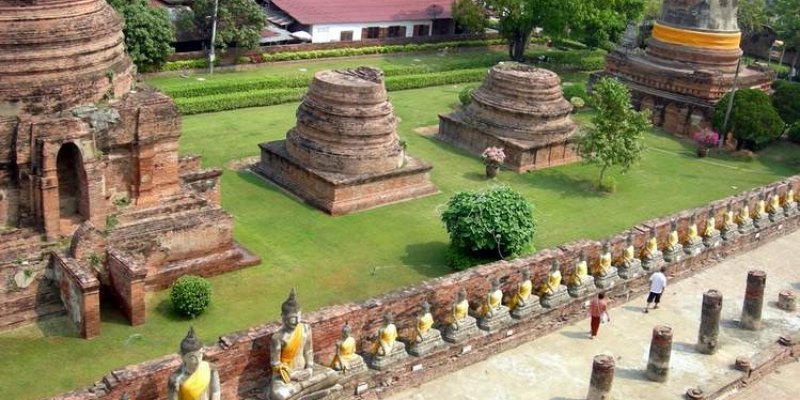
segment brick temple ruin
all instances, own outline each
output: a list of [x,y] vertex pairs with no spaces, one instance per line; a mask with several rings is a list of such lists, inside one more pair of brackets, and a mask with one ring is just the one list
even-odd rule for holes
[[146,288],[164,288],[183,274],[209,275],[256,264],[260,261],[233,241],[232,217],[219,207],[219,182],[221,170],[202,170],[198,156],[179,157],[180,117],[172,99],[147,87],[135,87],[135,69],[124,50],[122,19],[104,0],[0,0],[0,213],[0,328],[36,321],[45,316],[67,312],[86,338],[99,334],[100,297],[116,301],[133,325],[145,322],[144,297]]
[[[634,104],[640,108],[652,110],[653,123],[669,132],[679,134],[691,134],[699,128],[709,125],[715,106],[724,95],[732,89],[738,61],[742,54],[740,47],[741,33],[736,19],[738,6],[737,1],[678,0],[664,0],[662,7],[662,13],[654,28],[644,53],[636,47],[633,40],[628,40],[608,55],[605,71],[601,74],[615,77],[631,88]],[[755,67],[741,66],[737,87],[768,90],[775,76],[773,72]]]
[[262,159],[254,168],[256,172],[295,194],[310,204],[333,215],[340,215],[432,194],[438,192],[429,179],[430,164],[408,156],[396,132],[397,120],[385,88],[382,71],[373,68],[361,67],[356,69],[320,71],[316,74],[297,112],[297,125],[288,132],[285,140],[259,144]]
[[575,148],[578,125],[569,117],[574,108],[563,96],[559,76],[551,71],[513,62],[499,64],[492,67],[482,85],[471,94],[472,100],[469,105],[447,115],[439,115],[440,122],[437,138],[479,156],[488,147],[502,147],[506,153],[505,166],[518,172],[544,168],[571,163],[579,159]]

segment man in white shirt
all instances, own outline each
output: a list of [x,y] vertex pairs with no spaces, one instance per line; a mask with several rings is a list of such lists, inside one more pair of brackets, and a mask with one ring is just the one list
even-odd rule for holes
[[650,292],[647,299],[647,304],[644,310],[645,314],[649,312],[650,304],[655,302],[654,310],[655,309],[659,308],[659,304],[661,299],[662,294],[667,286],[667,279],[665,273],[667,268],[662,266],[660,270],[651,275],[650,280]]

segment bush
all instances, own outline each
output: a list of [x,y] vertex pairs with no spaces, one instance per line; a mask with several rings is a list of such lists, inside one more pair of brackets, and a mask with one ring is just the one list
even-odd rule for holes
[[526,59],[533,61],[538,61],[537,65],[544,67],[562,70],[583,71],[593,71],[605,68],[605,56],[607,52],[601,49],[594,50],[579,50],[557,51],[542,50],[530,51],[525,54]]
[[[745,148],[752,150],[759,150],[780,137],[785,125],[783,121],[773,106],[768,95],[761,90],[753,89],[740,89],[736,93],[728,127],[738,141],[738,149]],[[727,93],[717,105],[712,120],[712,124],[715,130],[724,134],[723,122],[731,94]]]
[[579,110],[585,107],[585,102],[582,98],[575,96],[577,97],[573,97],[569,100],[574,109],[575,110]]
[[506,186],[498,186],[484,191],[456,193],[448,202],[447,207],[441,217],[449,234],[451,242],[451,254],[459,254],[475,258],[484,258],[495,259],[518,255],[531,248],[535,227],[533,216],[533,206],[517,192]]
[[781,80],[776,80],[773,85],[774,93],[772,97],[772,103],[778,113],[785,123],[792,126],[800,120],[800,83],[792,82]]
[[458,96],[460,102],[463,106],[467,106],[471,103],[472,99],[472,94],[475,89],[475,86],[466,86],[460,91]]
[[495,258],[487,257],[481,257],[475,256],[468,252],[451,246],[448,250],[447,255],[447,265],[452,268],[459,271],[464,270],[479,265],[491,262],[495,260]]
[[211,285],[205,278],[190,275],[186,275],[179,278],[172,286],[170,293],[170,298],[174,308],[179,314],[193,318],[204,312],[210,304],[211,300]]
[[563,86],[563,94],[566,99],[570,99],[577,97],[581,99],[586,103],[588,102],[590,97],[586,89],[585,84],[581,82],[577,82],[572,84]]
[[800,144],[800,124],[796,123],[789,128],[787,132],[788,138],[792,142]]

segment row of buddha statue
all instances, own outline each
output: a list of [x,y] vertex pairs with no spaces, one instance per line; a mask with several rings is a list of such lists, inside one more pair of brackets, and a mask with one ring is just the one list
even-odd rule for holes
[[[536,287],[532,281],[529,268],[520,269],[519,283],[506,302],[498,279],[491,280],[489,289],[474,308],[470,307],[466,290],[461,288],[449,310],[447,319],[438,325],[442,330],[437,329],[429,302],[423,300],[410,334],[402,341],[391,312],[385,312],[373,344],[363,356],[357,350],[357,343],[348,324],[342,327],[340,340],[336,343],[332,362],[327,366],[315,364],[311,326],[301,321],[301,314],[295,289],[281,305],[281,328],[272,336],[270,346],[270,380],[265,392],[268,400],[323,399],[342,391],[340,381],[344,375],[365,372],[369,367],[382,370],[410,356],[424,356],[449,343],[457,344],[487,332],[495,332],[514,323],[514,319],[521,319],[568,302],[572,298],[584,297],[598,290],[610,289],[617,281],[636,278],[649,270],[659,269],[665,262],[677,262],[687,255],[697,255],[705,249],[717,247],[720,243],[798,214],[798,205],[790,188],[782,198],[777,193],[767,196],[762,192],[756,203],[755,212],[751,214],[747,198],[735,213],[733,202],[726,206],[723,222],[718,230],[714,209],[708,211],[702,236],[698,231],[695,215],[691,216],[685,239],[681,243],[677,228],[677,221],[673,218],[665,247],[660,249],[655,230],[651,230],[644,248],[637,254],[632,235],[628,235],[625,247],[618,262],[614,265],[609,243],[605,243],[596,263],[590,267],[585,253],[581,251],[570,274],[563,278],[558,259],[553,259],[547,278]],[[221,395],[219,374],[215,367],[203,359],[203,346],[192,328],[180,344],[181,366],[168,379],[168,400],[219,400]]]

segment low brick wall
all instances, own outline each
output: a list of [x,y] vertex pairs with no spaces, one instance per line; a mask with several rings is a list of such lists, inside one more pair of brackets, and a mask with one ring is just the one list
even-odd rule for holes
[[107,267],[111,285],[113,289],[111,291],[117,304],[128,319],[132,326],[140,325],[145,322],[146,313],[145,302],[145,295],[146,291],[145,280],[147,273],[146,269],[142,268],[137,268],[132,261],[128,260],[116,252],[110,251],[107,256]]
[[64,257],[53,251],[51,258],[52,268],[55,281],[60,290],[61,299],[69,317],[78,327],[83,338],[90,339],[100,334],[100,309],[99,294],[100,282],[91,274],[80,266],[75,259]]
[[[574,270],[574,265],[580,251],[585,251],[590,265],[597,265],[602,242],[582,240],[509,262],[502,261],[476,267],[469,270],[426,281],[358,304],[352,303],[328,307],[307,315],[307,320],[313,326],[315,355],[318,363],[327,364],[331,361],[336,341],[344,324],[349,323],[355,337],[360,338],[359,349],[366,349],[376,335],[384,310],[393,310],[401,337],[408,337],[421,301],[426,300],[433,305],[432,311],[437,321],[444,321],[459,288],[466,288],[471,300],[476,300],[488,291],[490,278],[499,278],[507,296],[517,287],[520,268],[530,268],[535,287],[544,282],[553,258],[560,259],[562,274],[566,276]],[[359,398],[380,398],[387,392],[416,385],[484,359],[490,355],[509,349],[544,335],[585,316],[584,298],[573,299],[567,304],[515,322],[505,330],[480,336],[458,345],[448,346],[424,357],[411,357],[385,371],[371,371],[344,378],[343,398],[353,397],[356,385],[366,384],[368,388]],[[264,388],[268,380],[269,338],[280,326],[275,322],[221,337],[218,343],[207,350],[207,357],[219,367],[224,399],[249,398]],[[56,397],[63,400],[118,399],[125,394],[138,400],[164,398],[168,375],[180,364],[177,354],[113,371],[92,387]],[[752,249],[767,241],[800,228],[800,214],[723,243],[717,247],[668,265],[668,274],[673,280],[683,278],[717,263],[727,256]],[[740,202],[758,192],[753,191],[670,216],[652,220],[609,238],[614,259],[619,259],[627,234],[632,234],[637,248],[642,249],[651,228],[656,229],[660,243],[666,243],[671,218],[677,218],[680,235],[684,241],[691,214],[698,214],[697,223],[702,231],[706,214],[712,207],[717,215],[718,227],[722,222],[721,215],[726,205],[735,201],[737,210]],[[647,275],[619,284],[607,291],[612,299],[621,300],[648,290]],[[762,188],[783,195],[790,185],[797,191],[800,187],[800,175]],[[298,297],[302,305],[303,292]]]

